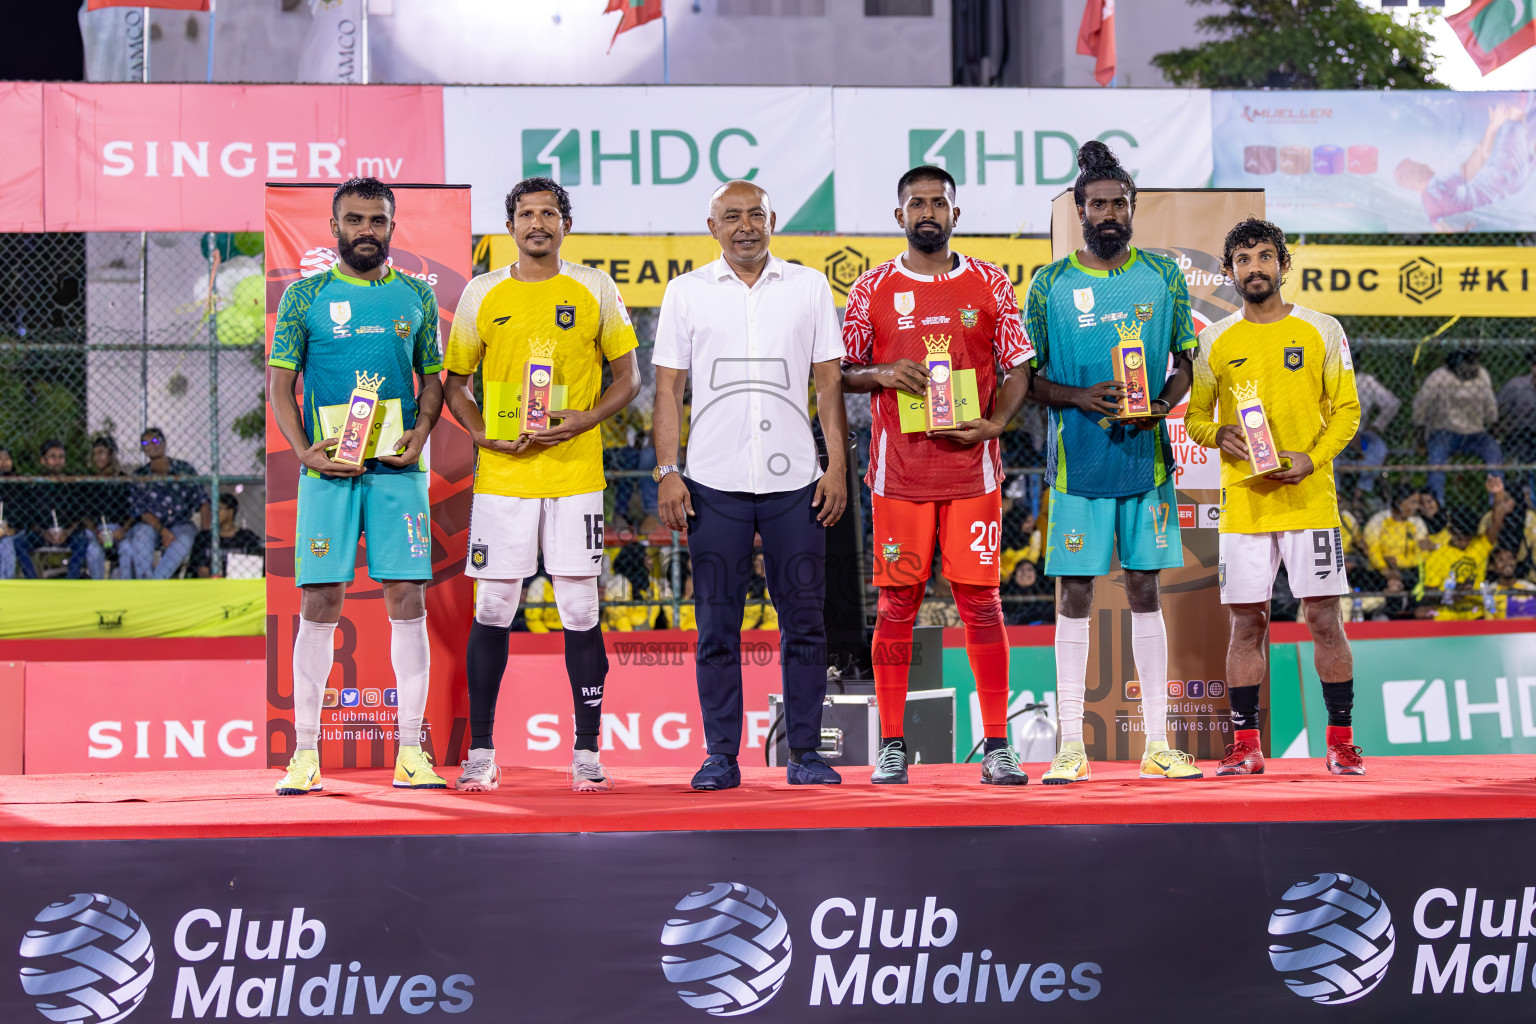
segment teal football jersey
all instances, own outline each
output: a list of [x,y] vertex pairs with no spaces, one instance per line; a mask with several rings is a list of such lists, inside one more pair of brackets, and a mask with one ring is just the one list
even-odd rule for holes
[[[366,281],[349,277],[334,266],[329,272],[295,282],[284,290],[278,313],[269,364],[303,373],[304,421],[311,442],[320,440],[318,408],[347,403],[361,373],[384,378],[378,393],[381,400],[399,399],[404,430],[413,428],[417,414],[415,374],[436,374],[442,370],[437,303],[431,285],[391,269],[381,281]],[[419,471],[420,465],[402,470],[370,459],[366,465],[369,472]]]
[[[1062,386],[1083,387],[1113,379],[1112,350],[1119,340],[1118,326],[1138,327],[1147,352],[1153,398],[1161,391],[1171,353],[1194,349],[1198,342],[1183,272],[1172,259],[1132,247],[1127,263],[1112,272],[1087,269],[1074,254],[1042,268],[1029,286],[1025,328],[1037,352],[1032,364],[1040,375]],[[1164,482],[1173,468],[1172,449],[1162,422],[1151,432],[1120,424],[1100,426],[1101,416],[1072,407],[1049,409],[1050,439],[1047,448],[1047,480],[1056,491],[1087,497],[1123,497],[1146,493]]]

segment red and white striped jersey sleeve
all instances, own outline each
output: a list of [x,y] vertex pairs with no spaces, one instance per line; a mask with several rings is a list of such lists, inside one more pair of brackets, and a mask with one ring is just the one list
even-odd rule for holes
[[877,267],[861,275],[850,290],[843,323],[843,339],[846,355],[843,361],[844,365],[870,365],[873,361],[873,350],[875,330],[872,314],[872,301],[876,285],[882,276],[880,272],[883,268]]
[[981,271],[994,298],[997,313],[996,330],[993,343],[997,361],[1006,371],[1034,357],[1035,349],[1024,328],[1013,285],[1006,273],[993,264],[981,261],[973,261]]

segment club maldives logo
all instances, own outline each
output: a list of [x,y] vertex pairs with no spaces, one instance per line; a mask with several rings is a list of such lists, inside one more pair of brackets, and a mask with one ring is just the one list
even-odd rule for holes
[[1321,1004],[1349,1003],[1366,996],[1382,982],[1396,947],[1391,914],[1383,899],[1363,880],[1346,874],[1324,873],[1289,887],[1269,919],[1268,932],[1274,941],[1268,946],[1271,963],[1294,994]]
[[22,939],[20,980],[25,993],[36,1000],[36,1008],[47,1020],[83,1024],[108,1024],[125,1019],[139,1006],[154,975],[155,958],[149,929],[133,910],[116,898],[97,893],[78,893],[47,906],[36,917]]
[[716,882],[679,900],[662,931],[661,942],[666,951],[662,957],[662,972],[686,1004],[718,1016],[735,1016],[761,1008],[780,990],[791,962],[792,946],[787,920],[774,902],[758,890],[739,883]]

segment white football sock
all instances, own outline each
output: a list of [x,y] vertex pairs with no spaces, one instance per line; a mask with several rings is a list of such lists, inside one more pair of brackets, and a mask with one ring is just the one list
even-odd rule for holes
[[1057,672],[1057,707],[1061,742],[1083,742],[1083,713],[1090,640],[1090,618],[1057,617],[1054,642]]
[[316,622],[301,618],[293,649],[295,750],[317,750],[323,692],[334,662],[334,634],[338,623]]
[[428,692],[430,668],[430,652],[426,623],[426,615],[407,620],[391,620],[391,658],[398,689],[399,742],[401,746],[420,746],[422,726]]
[[1146,742],[1166,742],[1167,680],[1168,648],[1164,621],[1160,611],[1143,613],[1132,612],[1132,652],[1142,691],[1142,712]]

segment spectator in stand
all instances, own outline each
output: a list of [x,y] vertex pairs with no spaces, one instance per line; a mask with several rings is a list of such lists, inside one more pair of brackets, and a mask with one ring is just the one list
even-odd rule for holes
[[226,576],[227,557],[231,554],[247,554],[264,556],[263,538],[238,523],[239,501],[233,494],[221,494],[219,502],[220,561],[216,570],[212,558],[212,531],[205,529],[198,533],[192,549],[190,564],[197,577],[204,578]]
[[627,632],[650,629],[654,618],[654,602],[659,597],[655,584],[650,575],[649,550],[644,544],[631,540],[612,554],[608,562],[609,568],[599,581],[603,599],[603,623],[606,630]]
[[92,480],[79,482],[75,487],[79,507],[83,509],[78,525],[90,538],[87,554],[87,568],[92,579],[105,579],[108,575],[106,563],[108,557],[116,554],[129,523],[129,496],[128,475],[118,462],[118,449],[115,439],[108,435],[99,435],[91,442]]
[[1506,548],[1497,548],[1489,560],[1489,576],[1496,589],[1494,596],[1495,606],[1494,618],[1502,620],[1509,618],[1511,599],[1516,606],[1513,610],[1516,617],[1528,617],[1536,612],[1536,584],[1517,575],[1517,560],[1514,552]]
[[938,626],[946,628],[960,628],[963,624],[958,612],[950,580],[935,572],[929,581],[926,596],[919,608],[916,618],[916,626]]
[[[1536,512],[1528,507],[1523,493],[1508,494],[1512,504],[1504,520],[1502,530],[1494,540],[1495,546],[1510,550],[1516,557],[1517,569],[1523,565],[1529,572],[1533,557],[1536,553]],[[1493,514],[1491,510],[1482,517],[1478,531],[1487,533]]]
[[[21,492],[15,487],[8,484],[0,489],[0,579],[7,580],[15,578],[16,572],[16,558],[14,546],[16,531],[10,524],[10,518],[17,514],[16,500]],[[14,475],[14,461],[8,447],[0,446],[0,478],[10,477]],[[12,508],[8,516],[6,512],[5,505],[8,500]]]
[[780,629],[776,609],[768,592],[762,551],[758,549],[753,553],[752,572],[747,584],[747,603],[744,609],[742,629],[776,630]]
[[1407,486],[1399,485],[1392,494],[1392,506],[1379,512],[1368,521],[1364,532],[1365,546],[1370,568],[1377,578],[1368,582],[1384,589],[1386,583],[1396,578],[1410,589],[1417,578],[1416,568],[1422,556],[1420,542],[1429,536],[1425,524],[1417,514],[1420,504],[1420,496]]
[[13,540],[15,555],[23,578],[36,579],[38,572],[32,556],[36,549],[43,546],[68,547],[70,553],[66,571],[68,579],[77,579],[88,570],[89,553],[95,541],[91,533],[78,528],[78,516],[70,513],[79,497],[64,482],[66,451],[62,441],[48,440],[42,444],[39,454],[41,475],[52,477],[53,481],[28,485],[21,495],[19,522],[21,531]]
[[[149,482],[155,478],[198,475],[196,469],[188,463],[167,457],[165,433],[155,426],[141,434],[141,447],[148,462],[133,473],[134,481],[130,503],[131,525],[121,544],[120,565],[122,579],[167,579],[173,576],[190,554],[200,523],[207,523],[210,509],[205,490],[199,484],[179,481]],[[156,549],[162,553],[158,565],[153,562]]]
[[[1401,400],[1382,384],[1374,374],[1357,370],[1355,377],[1361,407],[1360,424],[1355,437],[1334,462],[1338,468],[1374,470],[1383,464],[1389,451],[1389,446],[1384,436],[1401,407]],[[1376,489],[1377,473],[1364,471],[1356,479],[1354,490],[1354,503],[1358,506]],[[1358,346],[1355,357],[1358,361]]]
[[1019,560],[1028,560],[1038,565],[1043,553],[1043,540],[1035,515],[1030,509],[1023,485],[1025,477],[1016,477],[1006,488],[1003,502],[1004,510],[1001,520],[1001,538],[999,559],[1001,578],[1008,579]]
[[[1448,524],[1448,512],[1441,504],[1434,491],[1427,488],[1418,490],[1419,502],[1416,514],[1424,524],[1428,535],[1428,540],[1437,545],[1444,543],[1444,535]],[[1428,546],[1421,542],[1421,550],[1429,550]]]
[[[617,529],[636,522],[640,534],[645,537],[659,528],[658,507],[658,486],[649,473],[656,465],[655,451],[650,439],[651,427],[649,405],[643,410],[638,403],[633,403],[600,424],[605,469],[611,471],[644,471],[639,475],[612,475],[610,480],[614,501],[614,525]],[[642,515],[636,518],[631,511],[633,495],[637,489],[641,499]]]
[[[1484,599],[1479,590],[1484,580],[1489,557],[1493,550],[1493,542],[1513,502],[1504,491],[1502,479],[1490,476],[1488,487],[1494,503],[1493,515],[1486,532],[1477,532],[1478,517],[1474,510],[1454,506],[1449,511],[1446,543],[1425,554],[1420,573],[1420,582],[1415,594],[1421,601],[1416,617],[1447,621],[1485,618]],[[1437,602],[1432,596],[1437,590],[1440,596]]]
[[1035,560],[1025,558],[1017,561],[1011,573],[1003,584],[1000,592],[1004,610],[1005,622],[1010,625],[1049,623],[1054,621],[1054,584],[1039,573]]
[[[1502,462],[1501,448],[1489,430],[1498,422],[1498,405],[1488,372],[1481,364],[1475,349],[1456,349],[1447,354],[1446,364],[1429,374],[1413,400],[1413,423],[1421,431],[1429,465],[1440,466],[1457,454],[1474,455],[1485,464],[1496,465]],[[1445,472],[1433,469],[1428,475],[1428,485],[1441,504],[1445,504]]]
[[[1529,373],[1511,378],[1498,392],[1498,411],[1505,455],[1512,461],[1527,464],[1536,464],[1536,347],[1528,355]],[[1515,490],[1524,497],[1527,508],[1536,506],[1536,469],[1525,472],[1525,484]]]

